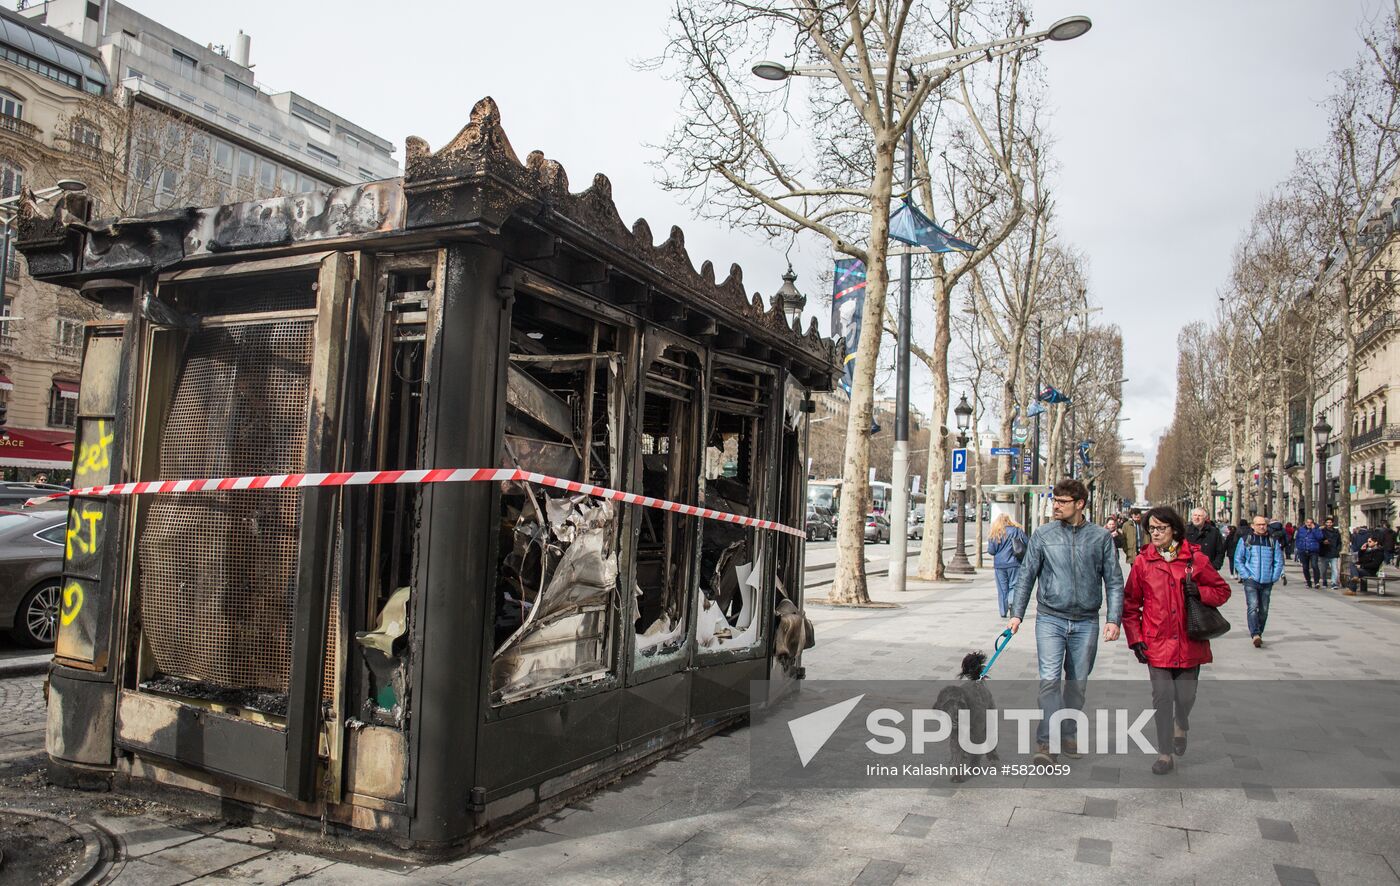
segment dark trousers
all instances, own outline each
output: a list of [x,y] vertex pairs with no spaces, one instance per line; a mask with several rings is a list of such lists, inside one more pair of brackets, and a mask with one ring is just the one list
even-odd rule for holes
[[1298,552],[1298,558],[1301,564],[1306,584],[1322,584],[1322,579],[1317,552]]
[[1149,666],[1149,673],[1159,754],[1172,754],[1175,725],[1184,733],[1189,729],[1189,714],[1195,702],[1199,672],[1199,666],[1188,668],[1161,668]]

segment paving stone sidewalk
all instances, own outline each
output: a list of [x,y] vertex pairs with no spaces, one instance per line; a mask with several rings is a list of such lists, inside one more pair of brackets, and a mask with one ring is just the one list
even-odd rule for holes
[[[41,769],[42,709],[39,679],[0,680],[0,804],[69,809],[118,836],[122,856],[111,876],[121,884],[233,883],[237,884],[580,883],[859,884],[1061,882],[1112,883],[1400,883],[1400,790],[1162,789],[978,789],[974,786],[859,790],[755,791],[748,782],[748,728],[734,728],[511,835],[484,852],[445,864],[415,867],[354,854],[355,846],[303,843],[262,829],[241,827],[121,796],[79,795],[44,785]],[[912,582],[898,609],[813,609],[819,645],[806,658],[810,678],[945,679],[970,646],[987,646],[1001,627],[990,570],[968,580],[938,584]],[[1216,642],[1213,675],[1223,678],[1400,678],[1400,607],[1304,589],[1299,576],[1275,591],[1265,649],[1255,650],[1240,629]],[[1140,668],[1121,642],[1101,645],[1094,678],[1140,677]],[[1034,647],[1021,639],[997,663],[998,678],[1034,678]],[[1400,736],[1366,736],[1378,758],[1400,768]],[[1243,595],[1236,592],[1225,612],[1234,624],[1244,624]],[[895,595],[877,583],[873,596],[890,601]]]

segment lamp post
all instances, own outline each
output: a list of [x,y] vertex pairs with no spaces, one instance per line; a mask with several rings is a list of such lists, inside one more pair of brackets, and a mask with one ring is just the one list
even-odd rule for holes
[[1233,512],[1233,522],[1238,523],[1243,519],[1244,497],[1244,493],[1243,486],[1245,474],[1245,469],[1241,463],[1237,462],[1234,473],[1235,479],[1235,492]]
[[[889,516],[892,526],[893,545],[889,574],[890,585],[896,591],[906,591],[907,581],[909,490],[908,443],[909,421],[912,247],[904,250],[901,256],[901,298],[896,346],[896,404],[892,467],[892,498]],[[914,69],[939,62],[947,62],[932,76],[937,83],[945,81],[958,71],[975,63],[1047,41],[1061,42],[1077,38],[1090,30],[1093,22],[1086,16],[1071,16],[1054,21],[1046,30],[911,57],[903,61],[910,91],[915,87]],[[783,81],[793,76],[837,77],[835,69],[828,65],[791,65],[764,59],[751,68],[753,75],[768,81]],[[904,187],[906,193],[913,191],[913,122],[911,118],[905,128]],[[874,60],[871,65],[872,71],[882,74],[891,68],[891,60]],[[1039,420],[1037,416],[1037,456],[1036,479],[1038,483]]]
[[1270,445],[1264,453],[1264,463],[1261,472],[1261,483],[1263,488],[1264,514],[1272,520],[1274,516],[1274,465],[1277,458],[1277,451]]
[[782,284],[775,294],[774,298],[779,308],[785,315],[790,325],[798,322],[806,305],[807,299],[795,286],[796,275],[789,263],[786,273],[781,276]]
[[[965,485],[958,492],[957,530],[954,556],[946,568],[947,572],[957,574],[974,574],[975,571],[966,555],[967,490]],[[961,448],[966,448],[973,410],[964,393],[954,411],[959,435],[958,440]]]
[[1319,476],[1317,502],[1317,521],[1319,525],[1325,520],[1329,509],[1329,494],[1327,475],[1327,457],[1326,448],[1332,428],[1325,418],[1323,413],[1319,412],[1317,416],[1317,422],[1313,427],[1316,455],[1319,467]]

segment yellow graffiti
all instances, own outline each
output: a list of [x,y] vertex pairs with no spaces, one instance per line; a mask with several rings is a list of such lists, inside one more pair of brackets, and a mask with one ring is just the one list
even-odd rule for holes
[[[85,510],[80,513],[76,507],[70,509],[66,537],[66,559],[72,560],[74,553],[75,543],[79,553],[87,554],[96,552],[98,547],[97,525],[105,516],[101,510]],[[84,521],[87,525],[85,538]]]
[[71,582],[64,588],[61,615],[61,624],[65,626],[70,625],[76,618],[82,608],[83,600],[83,592],[81,586],[75,582]]
[[97,420],[98,438],[96,442],[83,444],[78,457],[76,468],[76,476],[83,476],[89,473],[94,473],[108,469],[110,465],[110,448],[115,436],[106,432],[105,420]]

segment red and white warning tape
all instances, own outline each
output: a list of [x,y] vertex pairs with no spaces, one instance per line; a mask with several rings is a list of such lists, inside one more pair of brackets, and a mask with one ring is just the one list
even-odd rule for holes
[[371,485],[522,481],[605,499],[750,527],[780,532],[806,538],[803,530],[775,522],[655,498],[516,469],[463,469],[453,469],[372,471],[253,476],[206,479],[145,481],[80,488],[63,493],[30,499],[25,504],[32,505],[73,496],[109,496],[184,493],[237,490],[303,488]]

